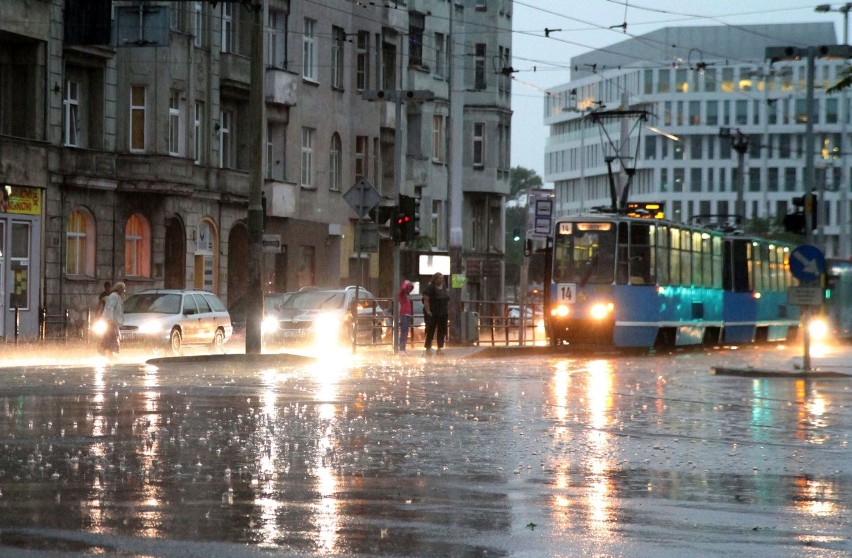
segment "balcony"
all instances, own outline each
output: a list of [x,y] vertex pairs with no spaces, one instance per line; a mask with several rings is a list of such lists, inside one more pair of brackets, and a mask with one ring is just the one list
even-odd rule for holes
[[266,102],[270,104],[274,104],[290,106],[295,106],[298,92],[298,84],[300,80],[298,75],[282,69],[274,68],[267,68],[266,73],[265,94]]
[[47,144],[35,141],[0,137],[0,161],[2,165],[4,183],[17,184],[44,185],[48,184],[48,151]]
[[294,183],[267,180],[264,185],[263,189],[267,202],[267,215],[271,217],[295,217],[297,213],[297,202],[300,189],[298,185]]
[[248,57],[230,53],[222,53],[220,67],[221,71],[221,83],[228,84],[235,88],[248,90],[250,82],[250,72],[251,62]]

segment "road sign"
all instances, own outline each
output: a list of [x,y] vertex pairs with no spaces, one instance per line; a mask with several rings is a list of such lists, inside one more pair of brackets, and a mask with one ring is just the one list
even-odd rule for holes
[[821,250],[816,247],[809,245],[801,245],[792,251],[789,258],[790,270],[793,276],[803,282],[812,282],[818,280],[825,270],[825,257]]
[[532,216],[533,220],[533,228],[526,233],[529,238],[544,239],[551,235],[553,211],[553,199],[549,196],[545,198],[533,197],[531,201],[533,205],[534,211]]
[[357,181],[343,196],[343,197],[361,219],[367,215],[369,211],[378,205],[381,200],[381,196],[378,191],[374,188],[370,182],[362,178]]
[[820,306],[823,302],[823,295],[824,291],[822,288],[813,286],[792,286],[788,288],[787,297],[787,303],[791,305],[800,306]]

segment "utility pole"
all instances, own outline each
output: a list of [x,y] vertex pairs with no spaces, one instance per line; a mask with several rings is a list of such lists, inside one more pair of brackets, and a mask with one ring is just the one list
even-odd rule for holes
[[749,138],[737,129],[733,131],[730,128],[722,127],[719,132],[719,137],[731,139],[732,147],[736,152],[738,157],[738,163],[737,178],[735,186],[736,190],[735,215],[739,223],[744,223],[746,216],[746,210],[744,198],[745,170],[745,156],[749,147]]
[[[462,164],[461,155],[462,151],[464,103],[464,65],[458,61],[464,59],[464,33],[463,6],[454,0],[450,4],[450,26],[449,43],[451,67],[449,73],[449,96],[450,102],[449,151],[447,155],[449,167],[448,209],[449,219],[449,250],[451,275],[449,279],[449,318],[451,339],[457,341],[461,336],[462,302],[462,288],[452,288],[453,276],[464,274],[463,253],[462,206],[463,202],[462,175]],[[461,38],[461,55],[456,55],[457,37]],[[461,19],[455,12],[460,11]]]
[[252,172],[249,190],[248,208],[249,252],[249,271],[246,314],[246,331],[245,350],[246,354],[260,354],[262,347],[261,325],[263,302],[262,277],[262,246],[263,224],[262,190],[264,179],[264,164],[266,124],[265,109],[264,26],[265,0],[252,0],[251,9],[253,17],[252,26],[250,91],[250,124],[253,132],[250,142],[252,149]]

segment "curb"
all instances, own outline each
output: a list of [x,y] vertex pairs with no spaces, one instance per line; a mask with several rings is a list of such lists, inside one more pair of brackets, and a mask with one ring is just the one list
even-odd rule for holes
[[825,370],[813,370],[809,371],[801,370],[774,370],[747,368],[711,367],[710,372],[711,375],[720,375],[753,378],[780,378],[799,379],[822,378],[841,378],[852,377],[852,374],[842,372]]

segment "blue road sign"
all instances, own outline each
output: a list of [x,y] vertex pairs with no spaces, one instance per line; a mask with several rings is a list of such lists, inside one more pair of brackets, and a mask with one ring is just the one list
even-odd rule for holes
[[810,282],[818,280],[825,271],[825,258],[823,252],[817,247],[810,245],[801,245],[794,249],[791,253],[789,258],[790,270],[794,277],[804,282]]

